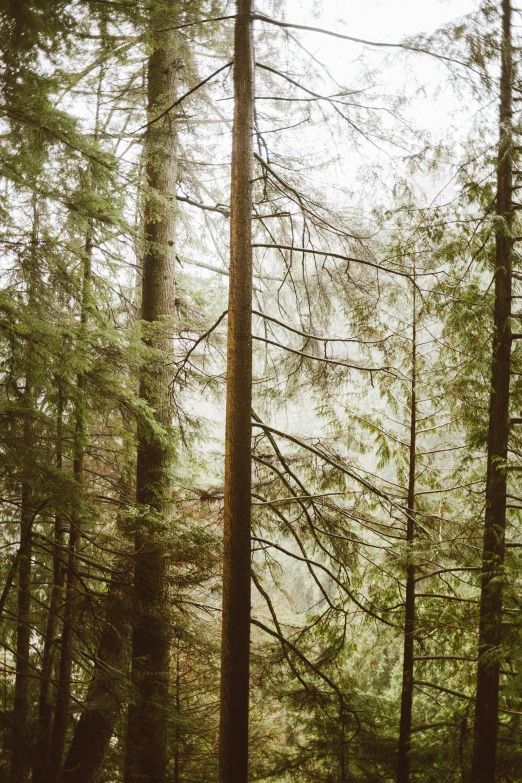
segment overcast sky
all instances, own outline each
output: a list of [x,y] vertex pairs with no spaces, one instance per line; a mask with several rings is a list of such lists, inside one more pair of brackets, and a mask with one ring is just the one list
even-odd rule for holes
[[429,32],[459,16],[467,13],[477,6],[476,0],[362,0],[358,2],[338,0],[326,0],[322,4],[320,12],[322,17],[333,22],[343,20],[350,35],[389,41],[395,41],[405,36],[413,35],[420,32]]
[[[364,68],[374,69],[376,89],[382,96],[391,96],[403,93],[410,99],[409,105],[400,112],[414,127],[428,131],[431,143],[441,140],[455,147],[467,135],[470,125],[479,107],[472,99],[460,100],[449,85],[447,67],[439,61],[424,55],[406,53],[391,49],[372,48],[353,43],[340,41],[321,34],[303,33],[300,37],[307,49],[326,65],[339,82],[351,88],[357,88],[359,76]],[[442,26],[475,10],[479,4],[478,0],[354,0],[287,0],[285,14],[287,20],[334,30],[365,39],[394,43],[420,33],[430,34]],[[370,146],[366,150],[345,150],[344,174],[354,172],[358,160],[371,165],[373,156],[380,157]],[[436,184],[428,188],[431,195],[440,185]]]

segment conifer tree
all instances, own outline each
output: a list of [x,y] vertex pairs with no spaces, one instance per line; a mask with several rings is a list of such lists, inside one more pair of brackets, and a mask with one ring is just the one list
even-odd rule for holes
[[147,68],[146,199],[144,215],[144,244],[141,311],[144,344],[152,350],[140,373],[140,396],[154,412],[155,422],[139,422],[138,430],[136,493],[140,511],[135,536],[134,583],[134,614],[132,636],[132,688],[128,719],[125,783],[162,783],[166,780],[167,760],[169,669],[171,635],[167,593],[167,548],[169,516],[172,424],[169,360],[171,350],[175,299],[175,203],[177,171],[175,118],[171,110],[176,98],[181,55],[173,27],[178,17],[178,4],[173,0],[154,9],[150,17],[152,51],[149,56]]
[[507,491],[507,465],[510,416],[511,330],[510,326],[512,287],[513,167],[513,134],[512,115],[513,67],[512,16],[511,0],[502,0],[502,29],[500,46],[501,58],[499,128],[496,210],[497,217],[495,259],[495,294],[488,439],[487,444],[487,470],[478,652],[477,683],[471,779],[474,783],[494,783],[496,775],[497,739],[502,636],[502,620]]
[[248,776],[249,655],[250,635],[251,483],[252,347],[252,181],[253,161],[252,141],[253,123],[253,80],[252,7],[251,0],[237,0],[234,34],[234,118],[232,136],[230,241],[230,278],[228,312],[224,512],[223,609],[221,663],[219,774],[221,783],[246,783]]

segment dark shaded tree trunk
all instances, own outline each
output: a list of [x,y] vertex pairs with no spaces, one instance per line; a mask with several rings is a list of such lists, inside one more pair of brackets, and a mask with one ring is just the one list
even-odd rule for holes
[[252,245],[251,240],[252,208],[251,183],[252,179],[253,55],[251,24],[252,0],[237,0],[234,43],[234,87],[235,101],[232,156],[230,248],[231,253],[228,315],[227,382],[225,458],[223,597],[223,622],[222,631],[219,771],[221,783],[246,783],[248,775],[249,652],[250,632],[251,570],[251,414],[252,404]]
[[174,770],[173,783],[180,783],[180,753],[181,733],[180,729],[181,715],[180,680],[180,640],[178,638],[178,641],[176,660],[176,725],[174,741]]
[[502,0],[502,53],[500,95],[500,135],[498,161],[497,214],[500,219],[496,237],[494,326],[487,456],[486,501],[482,565],[477,679],[471,783],[494,783],[497,747],[501,639],[503,565],[505,552],[506,492],[507,478],[505,468],[508,453],[511,333],[510,328],[512,277],[512,144],[512,73],[511,0]]
[[417,405],[416,400],[416,353],[417,349],[416,340],[416,299],[414,282],[413,289],[413,316],[411,368],[412,366],[410,437],[409,452],[409,472],[407,504],[408,508],[407,527],[407,544],[410,560],[407,570],[405,608],[404,651],[403,649],[403,675],[401,697],[401,708],[399,736],[397,783],[408,783],[410,778],[413,692],[414,662],[415,608],[415,567],[412,561],[413,555],[413,545],[415,537],[415,498]]
[[124,701],[126,690],[126,673],[125,669],[126,651],[130,634],[127,602],[128,586],[112,578],[107,597],[107,611],[95,661],[95,668],[87,694],[84,709],[76,726],[63,767],[61,783],[96,783],[99,778],[106,752]]
[[[32,554],[32,530],[34,511],[32,507],[33,487],[27,474],[32,461],[31,452],[33,441],[34,351],[29,341],[25,358],[26,366],[25,388],[23,394],[23,446],[25,453],[25,468],[26,476],[22,482],[21,492],[20,546],[18,558],[18,580],[17,603],[16,669],[14,694],[12,748],[9,775],[9,783],[24,783],[29,770],[30,750],[28,731],[29,703],[29,688],[31,669],[30,658]],[[29,304],[34,296],[35,278],[37,263],[38,221],[38,207],[36,196],[33,200],[33,225],[32,229],[30,266],[27,270]]]
[[[24,483],[22,487],[21,500],[21,543],[18,569],[19,573],[18,584],[17,611],[18,621],[16,647],[16,670],[13,717],[12,751],[9,778],[9,783],[22,783],[26,778],[29,762],[28,714],[29,710],[30,640],[31,630],[30,621],[31,599],[31,573],[32,542],[31,531],[32,519],[31,500],[33,492],[30,484]],[[26,386],[26,394],[30,393],[30,387]]]
[[[51,592],[42,658],[41,677],[38,712],[38,732],[35,750],[35,759],[32,778],[33,783],[44,783],[49,761],[51,731],[54,707],[54,690],[51,683],[56,655],[56,639],[60,626],[59,610],[63,600],[64,572],[62,561],[62,551],[64,539],[64,530],[65,520],[62,514],[56,514],[54,528],[53,569],[53,584]],[[59,389],[57,421],[56,456],[56,467],[60,472],[63,468],[63,399]]]
[[[171,376],[168,360],[171,349],[175,300],[175,192],[177,172],[176,140],[173,113],[167,113],[163,119],[148,125],[146,143],[146,165],[147,197],[144,216],[145,249],[143,261],[141,317],[145,323],[143,341],[155,353],[141,370],[140,395],[150,407],[167,436],[160,435],[142,420],[138,424],[137,476],[136,481],[137,499],[141,512],[135,537],[134,582],[134,619],[132,637],[131,699],[129,703],[125,783],[164,783],[166,778],[169,701],[169,666],[171,627],[167,603],[168,538],[167,517],[170,495],[169,467],[171,458],[169,439],[172,418],[169,387]],[[179,63],[175,33],[169,29],[154,35],[154,49],[148,61],[148,120],[153,120],[175,101]],[[173,14],[152,20],[152,30],[172,27],[177,4],[172,0],[168,5]]]

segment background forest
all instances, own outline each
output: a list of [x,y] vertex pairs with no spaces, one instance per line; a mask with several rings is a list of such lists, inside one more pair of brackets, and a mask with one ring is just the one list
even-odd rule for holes
[[522,221],[522,11],[510,0],[373,0],[365,5],[241,0],[0,0],[0,780],[9,783],[385,783],[492,783],[522,781],[522,305]]

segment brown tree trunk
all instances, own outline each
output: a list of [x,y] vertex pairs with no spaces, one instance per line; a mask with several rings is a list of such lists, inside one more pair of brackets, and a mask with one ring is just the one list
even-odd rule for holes
[[249,651],[250,629],[251,561],[251,422],[252,396],[252,248],[251,243],[252,205],[251,187],[253,154],[252,144],[253,114],[253,48],[251,26],[252,0],[237,0],[234,42],[234,87],[235,101],[232,156],[230,247],[230,275],[228,313],[227,381],[225,456],[223,594],[219,767],[220,783],[246,783],[248,775]]
[[[177,171],[176,140],[173,113],[167,113],[163,119],[148,125],[146,144],[147,199],[144,217],[145,250],[143,261],[141,318],[144,322],[144,342],[155,354],[141,370],[140,395],[154,412],[156,420],[167,433],[167,440],[141,420],[138,425],[137,475],[136,479],[137,499],[141,512],[135,537],[134,582],[134,622],[132,636],[132,688],[128,717],[125,783],[165,783],[167,765],[169,663],[171,632],[167,597],[168,542],[167,517],[170,492],[169,468],[171,451],[168,441],[172,420],[169,385],[171,377],[168,361],[171,346],[175,305],[175,192]],[[168,30],[154,35],[154,49],[148,61],[148,121],[153,120],[175,101],[179,65],[175,33]],[[172,17],[153,20],[152,29],[172,28],[176,2],[171,0]]]
[[476,701],[471,778],[472,783],[494,783],[495,776],[497,745],[502,606],[502,587],[505,546],[506,504],[506,475],[505,466],[508,452],[511,336],[509,321],[511,312],[512,262],[512,118],[512,73],[511,0],[502,0],[502,58],[500,92],[500,135],[498,161],[497,214],[500,219],[496,237],[494,326],[487,456],[486,502],[482,567]]
[[[32,783],[44,783],[49,761],[51,731],[54,705],[53,690],[51,681],[54,668],[56,648],[56,638],[59,627],[59,610],[63,599],[64,573],[62,562],[62,553],[65,518],[58,512],[55,517],[53,559],[53,583],[51,592],[42,658],[41,677],[38,714],[38,731],[35,752],[35,761],[33,769]],[[63,470],[63,455],[62,451],[63,433],[63,399],[59,389],[57,424],[56,465],[58,471]]]
[[88,690],[84,709],[76,726],[63,768],[61,783],[96,783],[99,778],[106,752],[118,718],[125,695],[125,662],[127,643],[129,635],[128,612],[126,598],[127,586],[113,579],[110,584],[107,599],[107,611],[95,661],[95,668]]
[[417,415],[416,392],[416,299],[414,282],[413,291],[413,314],[412,347],[411,416],[410,427],[409,463],[407,535],[407,545],[410,561],[407,570],[405,610],[405,621],[403,663],[403,678],[402,683],[397,778],[397,783],[409,783],[410,775],[410,766],[413,694],[414,656],[415,610],[415,567],[411,560],[413,556],[413,546],[415,535],[415,484],[416,462],[416,419]]

